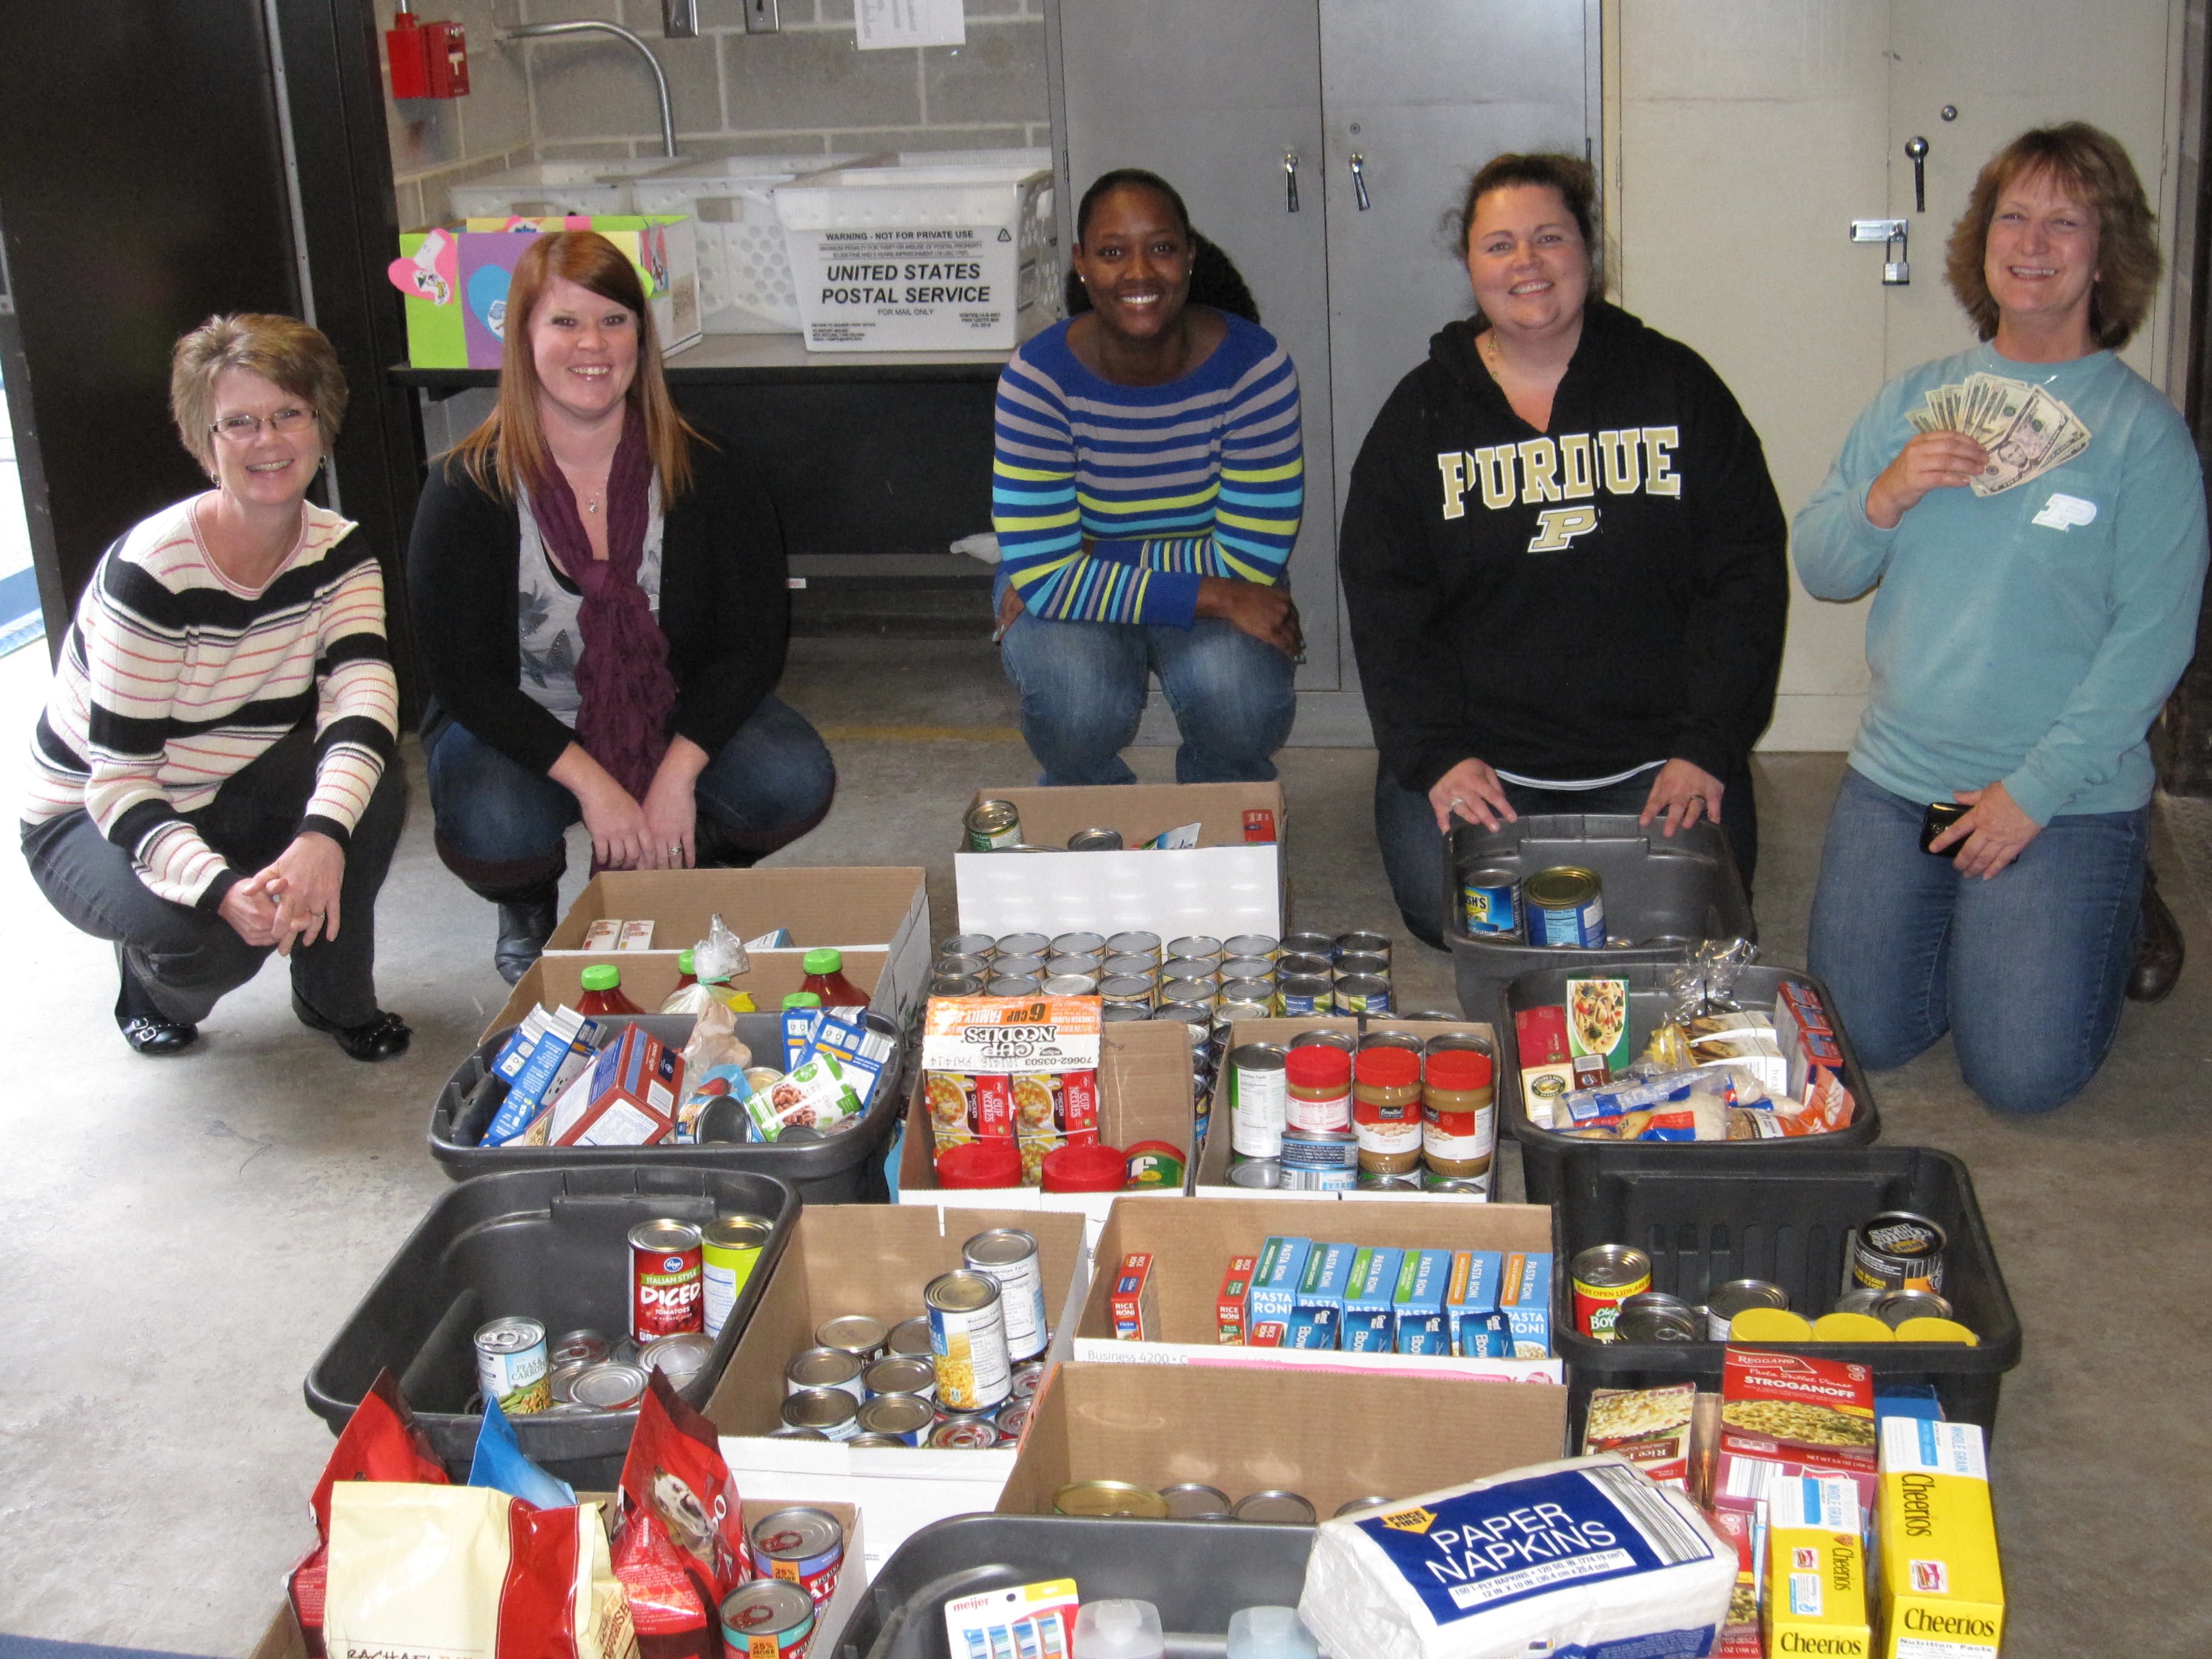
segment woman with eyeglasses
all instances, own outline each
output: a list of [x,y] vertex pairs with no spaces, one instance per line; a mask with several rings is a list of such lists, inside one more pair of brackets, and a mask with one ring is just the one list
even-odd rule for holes
[[173,348],[170,405],[183,441],[215,486],[155,513],[109,546],[85,588],[35,735],[21,842],[35,881],[67,921],[115,946],[121,985],[114,1012],[124,1038],[141,1054],[170,1054],[190,1046],[220,996],[251,979],[271,950],[289,958],[294,1013],[358,1060],[385,1060],[407,1050],[410,1027],[376,1006],[374,907],[406,814],[404,778],[392,762],[398,708],[379,564],[350,522],[305,498],[342,421],[348,393],[331,343],[308,325],[281,315],[214,317]]

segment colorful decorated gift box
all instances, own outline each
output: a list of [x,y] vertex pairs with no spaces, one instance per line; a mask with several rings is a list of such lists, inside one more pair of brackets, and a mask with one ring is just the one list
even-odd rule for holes
[[664,357],[695,343],[702,334],[694,222],[684,216],[600,216],[468,220],[458,229],[441,227],[401,234],[400,256],[389,268],[390,279],[404,296],[410,366],[419,368],[498,368],[501,359],[507,295],[515,264],[536,232],[590,228],[605,236],[629,257],[641,275]]

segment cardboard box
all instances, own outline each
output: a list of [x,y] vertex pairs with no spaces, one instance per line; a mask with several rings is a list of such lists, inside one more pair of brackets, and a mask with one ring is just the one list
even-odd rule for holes
[[[1538,1206],[1407,1206],[1358,1194],[1325,1210],[1288,1212],[1261,1197],[1226,1198],[1170,1206],[1126,1201],[1115,1204],[1096,1243],[1097,1261],[1116,1263],[1133,1252],[1152,1253],[1160,1340],[1139,1342],[1115,1340],[1110,1306],[1111,1276],[1097,1276],[1074,1330],[1073,1358],[1085,1362],[1196,1368],[1322,1368],[1357,1375],[1389,1373],[1468,1378],[1559,1381],[1565,1372],[1559,1359],[1461,1358],[1391,1352],[1319,1352],[1220,1343],[1223,1272],[1237,1258],[1260,1257],[1251,1280],[1256,1292],[1267,1267],[1262,1247],[1268,1237],[1301,1231],[1313,1234],[1314,1251],[1287,1267],[1292,1304],[1315,1277],[1310,1261],[1324,1243],[1366,1247],[1548,1252],[1552,1247],[1551,1212]],[[1248,1322],[1279,1316],[1264,1300],[1255,1314],[1248,1304]],[[1310,1213],[1316,1228],[1290,1229],[1285,1221]]]
[[[620,969],[621,988],[629,999],[651,1014],[674,992],[680,976],[674,954],[657,951],[589,955],[580,953],[541,957],[516,983],[506,1002],[488,1024],[479,1040],[484,1042],[517,1025],[536,1006],[574,1006],[583,993],[580,977],[586,968],[603,962]],[[750,993],[760,1012],[775,1013],[785,995],[799,989],[805,975],[796,953],[754,953],[750,971],[732,983],[732,988]],[[879,997],[887,960],[880,951],[848,952],[843,972],[859,988]],[[761,1056],[762,1064],[775,1063],[779,1056]]]
[[[1115,829],[1130,849],[1168,830],[1200,823],[1199,845],[1186,849],[1015,854],[955,852],[954,866],[961,932],[980,933],[1151,931],[1167,941],[1182,935],[1281,934],[1284,912],[1282,846],[1287,824],[1280,785],[1253,783],[992,789],[973,798],[1010,800],[1019,811],[1022,839],[1033,845],[1063,847],[1070,835],[1094,826]],[[1255,832],[1266,828],[1267,840],[1248,840],[1247,815],[1255,815]]]
[[860,1504],[868,1515],[869,1572],[916,1528],[951,1515],[989,1510],[1014,1463],[1014,1450],[853,1449],[841,1443],[768,1437],[780,1424],[785,1368],[823,1321],[843,1313],[868,1313],[891,1322],[923,1314],[923,1289],[939,1274],[961,1267],[963,1241],[991,1227],[1020,1227],[1037,1238],[1054,1334],[1047,1363],[1066,1358],[1089,1278],[1084,1261],[1080,1217],[1014,1211],[853,1205],[811,1206],[802,1212],[707,1411],[744,1494],[796,1503],[814,1493]]
[[1226,1372],[1194,1367],[1100,1365],[1079,1363],[1060,1366],[1041,1393],[1014,1468],[996,1504],[999,1514],[1050,1514],[1054,1492],[1071,1481],[1106,1478],[1151,1487],[1198,1480],[1218,1487],[1235,1500],[1258,1490],[1287,1489],[1308,1498],[1322,1519],[1356,1498],[1404,1498],[1562,1456],[1567,1389],[1551,1384],[1297,1372]]
[[[790,930],[792,945],[750,952],[757,968],[764,960],[788,957],[795,964],[809,947],[882,951],[889,958],[878,1005],[902,1023],[926,993],[933,949],[925,872],[920,867],[775,867],[764,869],[604,872],[587,883],[545,944],[548,957],[580,952],[590,925],[603,920],[651,920],[655,925],[653,954],[673,957],[706,936],[711,916],[718,913],[742,940],[762,937],[780,927]],[[639,953],[624,952],[625,964]]]
[[[1245,1188],[1231,1184],[1227,1176],[1233,1151],[1225,1059],[1217,1075],[1213,1109],[1210,1113],[1206,1141],[1193,1175],[1191,1188],[1199,1196],[1278,1200],[1335,1200],[1356,1197],[1364,1201],[1462,1205],[1486,1200],[1473,1195],[1364,1191],[1357,1193]],[[1386,1017],[1296,1016],[1234,1022],[1228,1051],[1253,1042],[1285,1044],[1300,1033],[1322,1028],[1356,1036],[1363,1031],[1402,1031],[1423,1037],[1446,1033],[1479,1036],[1496,1048],[1494,1028],[1488,1022],[1409,1022]],[[1499,1141],[1504,1139],[1500,1111],[1493,1121],[1499,1123]],[[1491,1173],[1496,1177],[1495,1153]]]
[[[1101,1144],[1122,1148],[1149,1139],[1167,1142],[1182,1151],[1188,1168],[1194,1133],[1189,1029],[1176,1022],[1131,1022],[1103,1025],[1100,1041],[1098,1136]],[[935,1167],[936,1143],[923,1081],[918,1074],[908,1103],[905,1139],[900,1153],[899,1200],[900,1203],[1027,1209],[1083,1215],[1087,1220],[1086,1247],[1092,1244],[1116,1198],[1181,1198],[1181,1188],[1163,1188],[1128,1194],[1047,1194],[1035,1188],[945,1190],[938,1186]]]
[[[753,1527],[768,1514],[794,1503],[803,1503],[833,1514],[845,1531],[846,1567],[842,1567],[830,1601],[817,1612],[816,1631],[824,1644],[822,1652],[830,1652],[860,1601],[872,1571],[865,1565],[869,1560],[860,1510],[852,1504],[809,1497],[764,1501],[742,1498],[742,1510],[748,1538]],[[304,1636],[288,1599],[282,1601],[250,1656],[250,1659],[308,1659]],[[580,1492],[579,1498],[600,1502],[611,1524],[616,1510],[617,1496],[611,1493]]]

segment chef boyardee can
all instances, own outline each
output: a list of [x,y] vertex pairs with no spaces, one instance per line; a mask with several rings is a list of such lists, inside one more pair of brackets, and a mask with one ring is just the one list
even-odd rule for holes
[[1613,1328],[1613,1340],[1626,1344],[1683,1344],[1705,1340],[1705,1328],[1693,1310],[1680,1299],[1667,1293],[1647,1291],[1626,1298],[1618,1307]]
[[1528,941],[1531,945],[1601,949],[1607,943],[1601,881],[1594,872],[1577,866],[1557,866],[1531,874],[1522,884],[1522,897],[1526,915]]
[[1031,1359],[1043,1353],[1050,1342],[1038,1242],[1032,1234],[1018,1229],[998,1227],[967,1239],[962,1251],[966,1267],[994,1280],[1000,1289],[1000,1314],[1010,1363]]
[[1570,1271],[1577,1327],[1583,1334],[1600,1341],[1615,1340],[1614,1324],[1620,1303],[1650,1288],[1651,1260],[1643,1251],[1626,1245],[1607,1243],[1589,1247],[1573,1257]]
[[828,1601],[834,1591],[839,1568],[844,1557],[844,1534],[836,1516],[820,1509],[795,1506],[771,1511],[754,1524],[750,1535],[755,1570],[762,1582],[782,1581],[804,1589],[817,1608]]
[[720,1613],[725,1644],[732,1659],[802,1659],[815,1629],[815,1602],[804,1589],[779,1578],[763,1578],[739,1587],[721,1602]]
[[1478,938],[1506,938],[1520,933],[1517,873],[1504,868],[1482,868],[1466,872],[1461,878],[1463,917],[1468,933]]
[[1005,1331],[1000,1287],[995,1278],[964,1268],[938,1276],[926,1287],[924,1299],[931,1328],[939,1405],[948,1413],[989,1410],[1006,1400],[1011,1389],[1011,1363]]
[[1911,1212],[1899,1211],[1879,1213],[1860,1227],[1851,1255],[1852,1276],[1861,1285],[1886,1291],[1912,1290],[1942,1291],[1948,1236],[1939,1223]]
[[969,851],[988,852],[1021,842],[1021,832],[1018,811],[1012,803],[1003,799],[988,799],[978,802],[965,814],[966,848]]
[[495,1320],[477,1330],[474,1340],[480,1385],[485,1397],[496,1401],[501,1412],[510,1416],[543,1413],[551,1407],[547,1340],[544,1326],[537,1321],[520,1316]]
[[1779,1285],[1753,1278],[1726,1282],[1711,1293],[1706,1305],[1706,1340],[1724,1342],[1729,1339],[1731,1320],[1737,1314],[1756,1306],[1787,1310],[1790,1302],[1786,1292]]

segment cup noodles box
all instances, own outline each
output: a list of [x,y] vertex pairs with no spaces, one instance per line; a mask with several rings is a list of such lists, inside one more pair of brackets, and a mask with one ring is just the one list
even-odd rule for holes
[[1861,1510],[1872,1510],[1875,1498],[1877,1457],[1872,1371],[1867,1365],[1772,1351],[1729,1347],[1724,1356],[1722,1408],[1712,1500],[1718,1506],[1742,1506],[1769,1500],[1781,1481],[1807,1475],[1842,1477],[1853,1482]]
[[1020,1152],[1024,1184],[1037,1186],[1045,1155],[1062,1146],[1097,1142],[1101,1002],[1097,997],[1018,997],[931,998],[926,1012],[922,1047],[923,1086],[938,1149],[991,1136],[1012,1136]]
[[1894,1418],[1881,1423],[1878,1516],[1883,1611],[1881,1638],[1874,1651],[1882,1659],[1968,1659],[1996,1654],[2003,1631],[2005,1604],[1982,1430],[1973,1424]]

